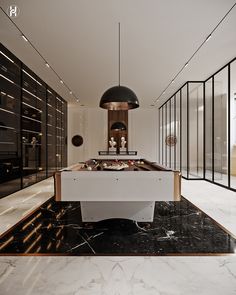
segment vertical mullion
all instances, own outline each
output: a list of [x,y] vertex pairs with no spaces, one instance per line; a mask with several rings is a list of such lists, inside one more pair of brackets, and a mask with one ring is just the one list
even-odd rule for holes
[[215,174],[214,169],[214,75],[212,78],[212,180],[214,183],[214,172]]
[[167,132],[167,104],[166,102],[165,109],[165,128],[166,132],[165,133],[165,165],[167,168],[167,146],[166,142]]
[[189,84],[187,81],[187,123],[186,121],[187,125],[187,177],[189,180]]
[[[174,95],[174,137],[176,140],[176,95]],[[174,146],[174,169],[176,169],[176,143]]]
[[159,107],[158,111],[159,119],[159,157],[158,162],[161,163],[161,148],[160,150],[161,146],[161,140],[160,140],[162,135],[161,130],[161,119],[160,114],[161,112]]
[[199,106],[199,95],[198,97],[199,92],[198,94],[199,88],[197,91],[197,175],[198,177],[199,169],[199,108],[198,110]]
[[205,81],[203,84],[203,179],[205,179],[205,166],[206,168],[205,162],[206,158],[205,160],[205,150],[206,152],[205,145],[205,140],[206,134],[205,125],[206,117],[205,119],[206,114],[205,109],[206,104],[205,103]]
[[180,170],[182,173],[182,89],[180,89]]
[[23,174],[24,176],[23,169],[23,143],[22,139],[23,135],[22,126],[23,126],[22,121],[23,108],[22,104],[23,100],[23,78],[22,69],[23,65],[21,61],[20,64],[20,85],[21,89],[20,90],[20,115],[20,131],[19,129],[20,137],[20,146],[21,150],[20,157],[20,174],[21,183],[20,185],[22,190],[23,188]]
[[231,120],[231,98],[231,92],[230,94],[231,89],[230,78],[231,80],[230,71],[230,63],[228,66],[228,186],[231,187],[231,151],[230,146],[231,142],[230,138],[231,126],[230,118]]
[[163,144],[164,132],[163,117],[163,112],[164,114],[163,109],[164,109],[162,105],[161,109],[162,115],[161,119],[162,123],[162,135],[161,148],[162,153],[161,151],[162,154],[161,161],[162,166],[164,163],[164,159],[163,161],[164,157],[164,145]]
[[46,84],[46,95],[45,99],[46,107],[46,178],[49,177],[48,172],[48,165],[49,167],[48,162],[48,103],[47,105],[48,101],[48,87]]
[[[171,100],[173,99],[170,99],[169,104],[169,134],[171,137],[171,130],[172,132],[171,127],[171,106],[172,108],[171,104]],[[171,162],[171,143],[169,146],[169,168],[170,168],[172,167]]]

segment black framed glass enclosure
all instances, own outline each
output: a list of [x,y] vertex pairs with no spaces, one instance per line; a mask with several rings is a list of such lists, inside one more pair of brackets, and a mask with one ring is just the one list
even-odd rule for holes
[[0,146],[0,198],[44,179],[52,175],[57,170],[67,166],[67,146],[66,142],[67,130],[67,103],[33,72],[19,60],[8,50],[0,43]]
[[[170,168],[180,170],[184,178],[189,179],[204,179],[224,187],[236,190],[236,59],[234,59],[206,80],[204,81],[188,81],[166,102],[159,108],[160,120],[160,152],[159,150],[160,163]],[[170,148],[171,151],[168,159],[168,152]],[[170,137],[172,140],[170,144]]]

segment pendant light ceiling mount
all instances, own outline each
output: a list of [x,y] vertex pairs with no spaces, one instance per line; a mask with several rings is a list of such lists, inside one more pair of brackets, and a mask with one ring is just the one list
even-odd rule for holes
[[101,98],[99,107],[110,110],[127,110],[137,108],[139,107],[139,103],[138,99],[136,95],[130,88],[123,86],[120,85],[120,67],[120,51],[120,22],[118,28],[119,43],[118,50],[119,52],[118,57],[119,65],[118,76],[119,84],[118,86],[114,86],[105,91]]

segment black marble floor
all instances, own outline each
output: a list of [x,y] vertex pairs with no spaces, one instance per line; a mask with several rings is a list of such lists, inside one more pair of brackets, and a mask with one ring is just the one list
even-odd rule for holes
[[155,209],[155,217],[153,223],[139,223],[128,220],[120,219],[112,219],[94,223],[89,223],[83,224],[81,220],[80,206],[80,202],[55,202],[51,200],[45,204],[38,210],[28,218],[17,226],[0,240],[0,254],[45,253],[71,255],[160,255],[176,254],[234,253],[236,246],[236,240],[228,234],[222,229],[210,218],[191,204],[186,199],[182,198],[180,202],[157,202]]

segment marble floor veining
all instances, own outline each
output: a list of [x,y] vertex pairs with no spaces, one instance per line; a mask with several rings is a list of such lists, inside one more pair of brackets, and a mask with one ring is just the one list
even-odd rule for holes
[[81,217],[80,202],[56,202],[52,199],[40,207],[40,208],[1,239],[0,240],[0,254],[33,254],[38,253],[72,255],[159,255],[192,254],[219,254],[234,253],[236,248],[236,240],[221,228],[208,216],[196,208],[186,199],[182,198],[180,202],[156,202],[154,217],[154,221],[142,223],[124,219],[110,219],[93,223],[83,223]]
[[236,295],[236,256],[226,257],[126,257],[122,256],[118,257],[109,256],[103,257],[84,257],[0,257],[0,295],[99,295],[200,295]]
[[196,206],[207,214],[217,222],[222,225],[225,229],[233,235],[236,236],[236,192],[232,191],[206,181],[196,180],[188,180],[182,179],[182,195]]

